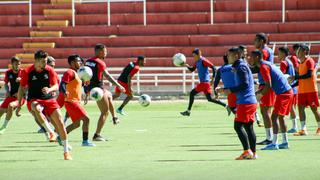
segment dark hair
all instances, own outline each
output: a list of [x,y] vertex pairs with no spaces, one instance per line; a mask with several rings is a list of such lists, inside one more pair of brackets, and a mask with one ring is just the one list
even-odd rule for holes
[[55,60],[52,56],[48,56],[47,60],[47,64],[50,64],[51,62],[55,62]]
[[94,48],[95,50],[95,52],[97,52],[102,50],[107,47],[103,44],[99,43],[97,44],[96,44]]
[[241,50],[239,51],[244,51],[244,49],[247,49],[247,46],[244,45],[240,45],[237,47]]
[[293,50],[298,50],[301,45],[300,43],[297,43],[293,45]]
[[256,38],[259,38],[257,39],[264,41],[262,42],[267,43],[267,35],[266,34],[261,32],[262,33],[258,33],[256,34]]
[[256,49],[252,51],[251,50],[251,55],[254,57],[259,57],[257,58],[262,59],[262,52],[260,50]]
[[228,50],[228,51],[232,53],[235,53],[240,54],[240,49],[237,47],[233,47]]
[[84,61],[80,56],[76,54],[73,54],[69,56],[68,59],[68,64],[71,65],[71,62],[80,60],[83,64]]
[[309,50],[309,46],[305,44],[301,44],[299,48],[307,52],[305,53],[308,54],[309,54],[310,48]]
[[226,53],[223,57],[224,64],[228,64],[228,59]]
[[15,56],[11,58],[11,63],[17,62],[22,60],[21,59]]
[[38,50],[34,55],[35,60],[42,59],[44,59],[48,57],[48,53],[42,50]]
[[145,58],[145,56],[141,55],[140,54],[137,58],[138,61],[144,60]]
[[279,47],[278,50],[282,52],[287,56],[289,55],[289,51],[288,47]]
[[195,48],[192,52],[192,54],[200,55],[200,49],[199,48]]

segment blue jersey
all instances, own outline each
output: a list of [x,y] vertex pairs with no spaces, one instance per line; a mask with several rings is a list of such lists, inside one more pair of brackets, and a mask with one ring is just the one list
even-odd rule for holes
[[228,88],[236,86],[235,75],[234,70],[231,64],[226,64],[228,65],[224,65],[220,67],[221,78],[224,85],[224,88]]
[[237,104],[256,104],[257,102],[254,89],[254,83],[252,74],[250,69],[247,64],[243,61],[239,59],[240,60],[235,61],[233,65],[232,65],[235,71],[235,79],[237,86],[229,88],[231,92],[236,93],[237,99]]
[[[285,74],[289,74],[289,75],[294,77],[295,75],[295,71],[294,66],[292,62],[289,58],[285,58],[285,62],[286,61],[288,66],[286,71]],[[295,88],[291,88],[293,89],[293,93],[296,94],[298,93],[297,86],[293,87]],[[291,85],[295,84],[297,80],[294,80],[291,84]]]
[[208,67],[209,66],[204,64],[207,64],[208,60],[204,59],[206,58],[201,57],[196,63],[196,67],[198,72],[198,75],[200,82],[210,82],[210,75]]
[[292,89],[284,75],[279,68],[269,62],[265,61],[262,60],[260,69],[264,68],[264,66],[268,66],[270,70],[271,83],[271,87],[272,89],[277,95],[282,94]]
[[[274,62],[274,53],[272,49],[267,46],[266,46],[262,49],[263,59],[263,60],[267,61],[273,64]],[[265,84],[262,77],[260,73],[258,73],[258,80],[259,84],[263,85]]]

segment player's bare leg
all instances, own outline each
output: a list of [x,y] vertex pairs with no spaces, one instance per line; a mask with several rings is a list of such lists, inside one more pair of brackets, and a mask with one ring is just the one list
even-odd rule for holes
[[299,105],[298,104],[299,117],[301,125],[301,130],[294,134],[294,136],[300,136],[307,135],[306,121],[305,106]]
[[97,124],[97,128],[95,133],[93,137],[93,140],[96,141],[106,141],[100,134],[103,127],[107,118],[109,109],[108,95],[109,94],[105,93],[102,99],[96,102],[99,108],[100,112],[100,116]]
[[272,128],[271,111],[271,107],[267,107],[263,106],[265,107],[260,107],[260,109],[264,123],[266,134],[266,140],[263,141],[256,144],[262,145],[272,144],[270,143],[272,143],[273,135]]
[[[5,118],[3,126],[0,128],[0,134],[3,134],[5,132],[6,128],[7,125],[9,121],[6,119]],[[0,109],[0,118],[1,118],[3,114],[7,112],[7,109],[1,108]]]
[[292,121],[292,127],[289,131],[288,129],[288,133],[296,133],[298,131],[297,120],[297,116],[296,114],[294,105],[293,105],[290,112],[290,118]]
[[130,101],[134,98],[133,97],[132,95],[127,95],[126,97],[120,106],[117,110],[117,112],[123,115],[125,115],[125,112],[124,114],[123,109],[129,102]]
[[5,131],[9,122],[12,117],[13,112],[17,106],[18,105],[17,103],[19,102],[15,101],[13,102],[11,102],[8,107],[6,111],[6,115],[5,120],[2,127],[0,129],[0,134],[3,134]]
[[314,115],[317,122],[318,127],[316,133],[316,135],[320,136],[320,116],[318,110],[318,108],[316,107],[311,107],[311,109]]
[[112,116],[112,120],[114,125],[118,124],[120,122],[117,116],[116,115],[116,114],[113,102],[113,97],[111,93],[109,91],[108,96],[109,110]]

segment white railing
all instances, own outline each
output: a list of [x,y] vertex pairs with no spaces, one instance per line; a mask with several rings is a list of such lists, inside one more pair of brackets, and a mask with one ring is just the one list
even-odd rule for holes
[[29,26],[31,29],[32,25],[32,0],[28,0],[30,1],[0,1],[0,5],[3,4],[14,4],[12,5],[19,4],[28,4],[29,8]]

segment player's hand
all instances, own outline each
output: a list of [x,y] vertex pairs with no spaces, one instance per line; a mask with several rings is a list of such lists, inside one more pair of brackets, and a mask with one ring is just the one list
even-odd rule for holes
[[21,116],[20,112],[21,108],[21,107],[22,106],[18,105],[15,112],[16,116],[19,117]]
[[46,95],[50,93],[50,89],[48,87],[44,87],[43,89],[42,87],[42,92]]
[[88,102],[88,95],[86,93],[84,100],[84,104],[85,106]]
[[16,80],[17,84],[18,83],[21,81],[21,77],[17,77]]

